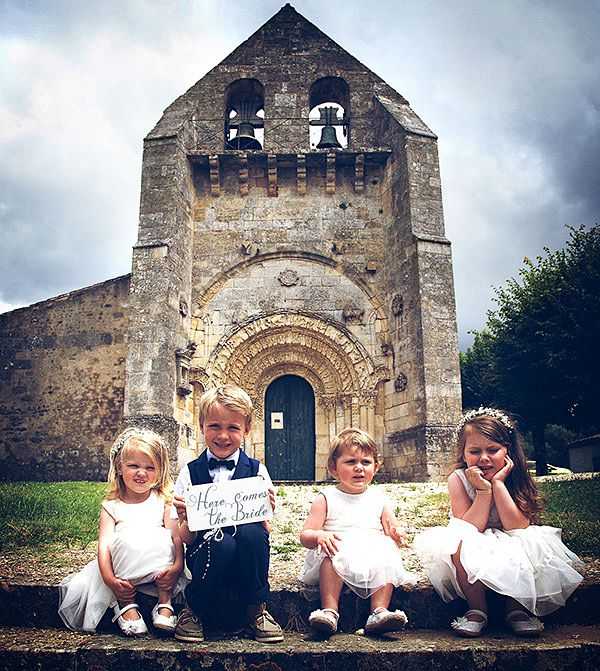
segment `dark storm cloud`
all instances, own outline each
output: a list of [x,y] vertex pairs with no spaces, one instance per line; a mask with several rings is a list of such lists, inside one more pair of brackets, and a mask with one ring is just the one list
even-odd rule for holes
[[[558,248],[567,237],[565,225],[593,224],[600,219],[600,48],[600,3],[584,1],[543,1],[423,0],[417,4],[383,0],[378,3],[295,1],[294,7],[406,97],[414,109],[438,135],[447,236],[452,240],[460,340],[463,349],[471,341],[467,331],[482,327],[496,287],[517,274],[525,256],[534,257],[547,245]],[[135,240],[142,141],[167,106],[280,8],[284,0],[233,5],[214,1],[161,3],[130,0],[117,2],[5,2],[0,8],[0,75],[0,152],[12,160],[0,162],[0,220],[4,244],[0,246],[0,301],[10,305],[30,302],[129,271],[131,245]]]

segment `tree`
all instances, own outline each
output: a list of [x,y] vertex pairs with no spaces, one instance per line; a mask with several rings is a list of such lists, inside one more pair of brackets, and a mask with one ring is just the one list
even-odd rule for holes
[[476,334],[473,345],[462,358],[466,398],[488,398],[525,418],[532,431],[538,475],[547,472],[544,430],[548,423],[563,424],[579,430],[594,428],[598,423],[596,401],[600,368],[600,358],[596,349],[600,340],[600,226],[590,228],[569,228],[569,238],[564,249],[554,251],[544,248],[545,256],[539,256],[533,261],[526,258],[518,279],[509,279],[503,287],[496,290],[497,309],[489,313],[485,329]]

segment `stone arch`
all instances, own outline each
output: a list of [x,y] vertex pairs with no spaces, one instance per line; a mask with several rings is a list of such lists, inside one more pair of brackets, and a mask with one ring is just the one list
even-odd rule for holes
[[384,301],[360,275],[352,265],[340,262],[330,257],[316,253],[290,249],[289,250],[266,253],[258,253],[250,258],[233,265],[217,274],[196,300],[194,306],[194,317],[201,317],[206,307],[218,294],[225,285],[253,265],[274,260],[288,260],[311,261],[334,269],[358,287],[367,297],[372,307],[372,313],[381,324],[380,339],[385,340],[388,329],[388,320]]
[[365,347],[349,331],[339,324],[310,313],[281,310],[269,314],[249,319],[236,326],[223,336],[209,357],[206,369],[209,376],[217,380],[242,379],[244,369],[260,354],[268,355],[269,351],[301,349],[317,353],[319,359],[325,358],[340,377],[343,389],[338,386],[337,391],[359,395],[366,390],[373,390],[382,378],[383,372],[380,367],[376,367]]
[[[305,379],[315,392],[316,479],[326,478],[326,460],[330,439],[343,427],[351,424],[372,431],[376,428],[374,400],[381,389],[383,381],[389,379],[389,370],[375,365],[364,345],[340,324],[311,313],[281,310],[249,319],[229,330],[221,339],[208,359],[205,373],[213,384],[228,382],[239,384],[251,395],[256,408],[256,419],[262,419],[266,389],[273,380],[284,375],[295,374]],[[261,421],[255,421],[252,433],[252,449],[254,456],[264,458],[264,428]]]

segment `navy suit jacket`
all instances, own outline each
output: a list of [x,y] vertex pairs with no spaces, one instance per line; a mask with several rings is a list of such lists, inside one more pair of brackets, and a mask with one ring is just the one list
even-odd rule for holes
[[[208,468],[208,460],[206,449],[198,458],[188,463],[188,467],[192,485],[207,484],[212,482]],[[231,479],[240,479],[257,476],[260,462],[248,456],[244,451],[240,450],[238,462]]]

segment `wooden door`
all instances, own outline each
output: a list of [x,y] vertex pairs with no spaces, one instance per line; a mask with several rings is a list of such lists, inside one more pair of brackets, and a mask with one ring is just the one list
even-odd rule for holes
[[273,381],[267,389],[265,401],[265,462],[272,480],[314,480],[315,472],[315,400],[312,388],[303,378],[293,375],[287,375]]

